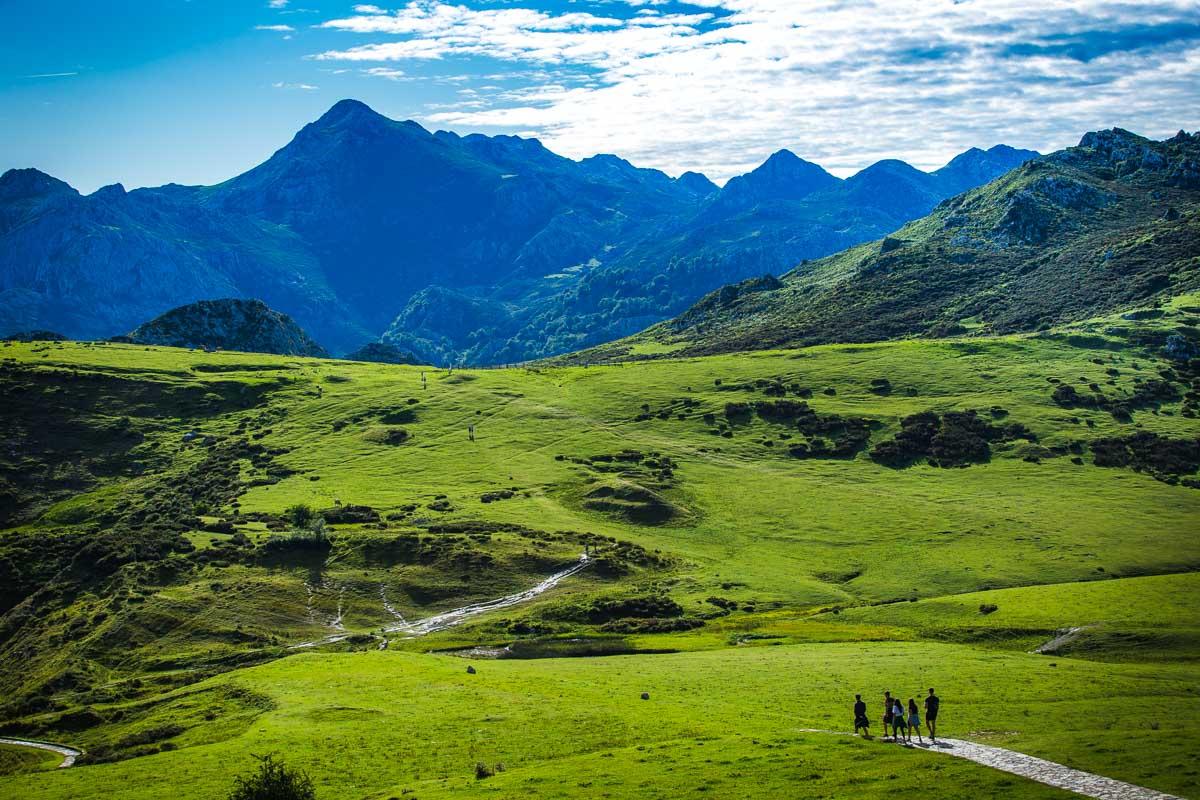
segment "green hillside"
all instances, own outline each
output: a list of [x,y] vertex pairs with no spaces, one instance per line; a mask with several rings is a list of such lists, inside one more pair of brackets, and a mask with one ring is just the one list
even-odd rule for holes
[[[258,754],[273,752],[312,775],[320,797],[676,797],[697,792],[723,797],[883,797],[904,786],[938,786],[945,796],[1067,797],[1066,793],[942,755],[808,731],[849,728],[853,692],[864,693],[876,721],[884,688],[917,697],[932,684],[945,700],[944,735],[997,744],[1183,796],[1195,795],[1200,626],[1195,577],[1200,568],[1200,450],[1195,363],[1180,358],[1200,297],[1185,294],[1146,314],[1115,314],[1033,334],[837,345],[613,364],[468,371],[101,343],[35,342],[0,345],[0,439],[0,734],[62,742],[86,750],[77,767],[46,772],[43,758],[5,755],[0,796],[158,798],[167,779],[179,798],[221,797]],[[540,595],[420,636],[414,622],[523,591],[576,564],[586,549],[589,564]],[[1069,628],[1082,628],[1047,656],[1029,653]],[[1120,714],[1096,714],[1097,687]],[[638,342],[636,353],[668,356],[671,348]]]
[[565,363],[654,356],[664,349],[681,356],[837,342],[868,342],[899,338],[997,334],[1040,330],[1143,303],[1150,304],[1200,287],[1200,135],[1182,133],[1159,143],[1116,129],[1087,134],[1078,146],[1030,161],[985,185],[942,202],[931,214],[908,224],[885,238],[799,265],[781,280],[770,277],[747,281],[711,293],[682,315],[628,339],[564,358]]

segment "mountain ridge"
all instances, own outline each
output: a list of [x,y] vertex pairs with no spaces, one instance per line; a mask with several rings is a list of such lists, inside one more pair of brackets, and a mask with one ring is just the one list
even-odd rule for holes
[[[606,153],[576,162],[553,153],[536,139],[429,131],[413,121],[392,121],[357,100],[342,100],[301,130],[262,164],[214,186],[166,186],[125,191],[118,183],[85,196],[47,174],[9,171],[0,181],[0,329],[55,329],[78,338],[106,338],[176,306],[217,297],[259,298],[290,315],[334,352],[346,352],[372,341],[416,342],[418,357],[442,363],[497,363],[554,355],[623,336],[677,314],[713,287],[765,272],[782,272],[804,259],[818,257],[890,231],[941,198],[943,181],[913,169],[922,191],[898,190],[890,205],[879,202],[890,188],[860,199],[839,179],[788,151],[779,151],[757,169],[722,189],[697,172],[674,178]],[[470,329],[454,305],[468,301],[481,325]],[[404,331],[402,321],[419,318],[422,328]]]
[[[1086,133],[1079,145],[1032,160],[985,185],[942,201],[929,216],[913,221],[887,237],[799,266],[770,283],[747,281],[712,292],[681,315],[628,340],[573,357],[582,360],[628,356],[641,341],[679,355],[902,338],[1031,331],[1194,290],[1200,283],[1200,134],[1183,133],[1157,143],[1121,129]],[[1184,338],[1200,339],[1200,333],[1182,331]]]

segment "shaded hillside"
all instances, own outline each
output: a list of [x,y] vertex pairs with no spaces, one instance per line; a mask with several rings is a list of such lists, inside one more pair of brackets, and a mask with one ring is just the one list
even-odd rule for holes
[[190,348],[228,350],[286,355],[324,357],[329,355],[288,316],[272,309],[259,300],[223,299],[202,301],[171,310],[140,326],[123,338],[133,343]]
[[289,229],[199,203],[197,189],[175,185],[127,192],[118,184],[84,197],[64,183],[35,170],[11,170],[0,177],[0,331],[50,329],[78,339],[104,338],[124,333],[171,308],[208,297],[255,296],[298,317],[319,338],[334,345],[370,336],[335,296],[310,248]]
[[[1078,146],[1032,161],[987,185],[939,204],[933,213],[902,228],[893,235],[796,268],[777,285],[756,282],[711,293],[675,320],[657,326],[633,340],[674,345],[674,353],[701,353],[837,342],[861,342],[902,337],[1026,331],[1188,291],[1200,285],[1200,136],[1183,133],[1158,143],[1118,129],[1087,134]],[[600,350],[606,356],[629,351],[627,343]]]

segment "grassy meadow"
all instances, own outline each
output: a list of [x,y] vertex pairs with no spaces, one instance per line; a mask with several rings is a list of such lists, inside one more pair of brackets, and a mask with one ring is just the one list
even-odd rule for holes
[[[4,577],[0,732],[68,743],[88,751],[77,767],[46,773],[43,754],[0,748],[0,795],[27,798],[159,798],[166,779],[180,798],[220,797],[257,754],[273,752],[312,775],[320,797],[810,797],[879,796],[931,787],[946,796],[1053,797],[1067,794],[955,759],[805,729],[848,730],[853,693],[863,692],[877,721],[883,689],[918,697],[932,684],[944,699],[943,734],[993,743],[1184,796],[1196,796],[1200,673],[1200,495],[1186,445],[1200,434],[1187,375],[1145,342],[1196,319],[1194,295],[1138,320],[1115,317],[1033,335],[834,346],[592,366],[456,370],[94,343],[5,343],[0,349],[7,413],[0,568]],[[946,421],[972,409],[993,438],[955,466],[880,463],[879,445],[905,437],[911,416],[931,412]],[[477,616],[460,627],[411,638],[388,627],[529,588],[588,549],[594,563],[531,602]],[[1104,442],[1146,433],[1181,444],[1151,461],[1102,467]],[[1062,402],[1061,386],[1125,401],[1122,409]],[[325,519],[318,539],[295,521],[297,505]],[[1049,656],[1029,652],[1070,628],[1081,628]],[[475,764],[504,769],[478,780]]]

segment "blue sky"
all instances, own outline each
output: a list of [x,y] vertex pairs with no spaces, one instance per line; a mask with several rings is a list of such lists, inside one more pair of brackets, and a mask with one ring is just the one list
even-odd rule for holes
[[782,146],[844,175],[884,157],[896,157],[933,169],[967,147],[1004,143],[1047,151],[1075,143],[1084,131],[1117,125],[1157,137],[1200,126],[1200,0],[693,0],[459,0],[420,0],[379,6],[322,0],[180,0],[34,3],[0,0],[0,168],[36,166],[87,192],[118,180],[128,186],[218,182],[259,163],[337,100],[354,96],[392,118],[413,118],[430,128],[536,135],[554,150],[574,158],[609,151],[674,174],[696,168],[720,180],[753,167]]

